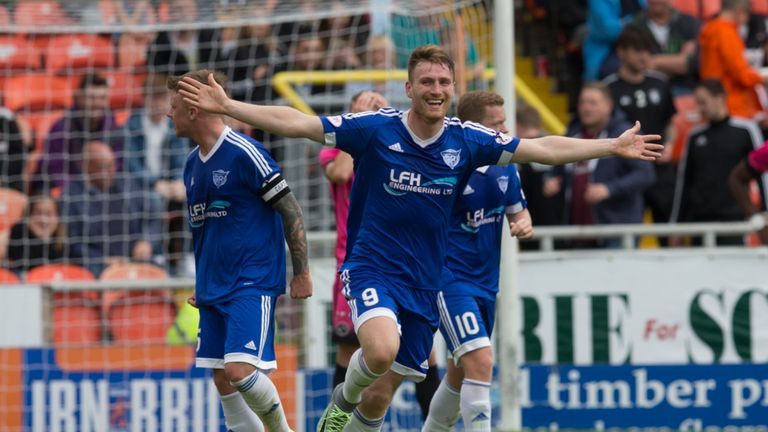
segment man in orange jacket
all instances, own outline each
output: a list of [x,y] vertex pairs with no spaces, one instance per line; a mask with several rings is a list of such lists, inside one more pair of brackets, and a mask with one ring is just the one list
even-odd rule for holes
[[739,34],[739,27],[746,24],[749,18],[751,5],[749,0],[723,0],[721,13],[703,26],[699,37],[700,47],[700,74],[702,80],[713,78],[721,81],[726,91],[728,109],[732,115],[756,120],[765,126],[764,112],[765,107],[758,92],[764,93],[763,85],[765,78],[748,64],[745,54],[745,46]]

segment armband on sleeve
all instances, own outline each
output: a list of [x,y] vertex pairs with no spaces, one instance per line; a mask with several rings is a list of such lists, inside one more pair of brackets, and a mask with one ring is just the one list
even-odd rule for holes
[[262,198],[268,205],[272,206],[284,196],[291,191],[281,173],[277,173],[265,182],[259,192]]

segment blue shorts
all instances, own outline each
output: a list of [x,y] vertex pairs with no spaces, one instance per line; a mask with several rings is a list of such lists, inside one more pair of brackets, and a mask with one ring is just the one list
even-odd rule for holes
[[495,311],[496,301],[483,297],[464,294],[471,291],[464,287],[467,283],[457,281],[451,286],[450,293],[441,292],[438,297],[438,304],[440,312],[440,330],[457,366],[459,365],[459,359],[466,353],[491,345],[490,339],[495,319]]
[[261,371],[268,372],[277,368],[274,346],[274,312],[277,296],[264,295],[255,297],[250,295],[235,298],[223,303],[199,307],[200,315],[196,361],[196,366],[200,368],[223,369],[225,363],[240,362],[251,364]]
[[344,287],[344,293],[349,303],[356,332],[369,319],[381,316],[389,317],[397,323],[400,334],[400,347],[391,370],[412,380],[418,382],[425,378],[428,367],[428,359],[432,348],[434,335],[439,324],[439,315],[437,307],[437,295],[439,291],[416,290],[391,281],[377,273],[357,270],[345,270],[340,274]]

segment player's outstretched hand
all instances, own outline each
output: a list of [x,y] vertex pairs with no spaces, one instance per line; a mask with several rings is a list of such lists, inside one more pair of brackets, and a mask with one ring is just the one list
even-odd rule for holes
[[212,73],[208,77],[208,85],[202,83],[190,77],[186,77],[179,82],[179,93],[184,99],[184,101],[205,111],[217,114],[224,114],[226,110],[226,105],[229,99],[224,90],[215,80]]
[[654,161],[661,157],[664,146],[660,144],[654,143],[660,141],[661,137],[655,134],[647,135],[638,135],[640,128],[640,122],[635,122],[634,126],[623,133],[615,140],[615,145],[613,151],[614,155],[630,159],[637,159],[650,161]]
[[350,111],[354,113],[369,111],[377,111],[380,109],[389,105],[387,100],[379,93],[372,91],[365,91],[359,95],[350,107]]
[[533,227],[530,220],[525,218],[521,218],[515,222],[509,222],[510,232],[513,237],[516,237],[520,240],[525,240],[533,238],[534,232]]
[[307,270],[306,272],[298,274],[293,276],[290,282],[290,292],[291,298],[296,299],[305,299],[312,296],[313,290],[313,283],[310,274]]

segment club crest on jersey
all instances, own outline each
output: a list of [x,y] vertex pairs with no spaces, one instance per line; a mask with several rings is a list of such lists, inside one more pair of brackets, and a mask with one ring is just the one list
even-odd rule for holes
[[452,169],[456,167],[460,161],[460,157],[461,149],[450,149],[440,152],[444,162]]
[[495,139],[496,142],[502,145],[505,145],[510,143],[513,139],[513,137],[504,133],[499,133],[497,137]]
[[342,123],[342,117],[340,116],[330,116],[325,118],[335,127],[340,127]]
[[498,184],[499,188],[502,192],[502,193],[506,193],[508,188],[509,178],[508,176],[501,176],[496,179],[496,180]]
[[219,170],[217,170],[212,172],[213,180],[214,185],[218,188],[219,188],[224,185],[227,181],[227,176],[228,178],[229,171]]

